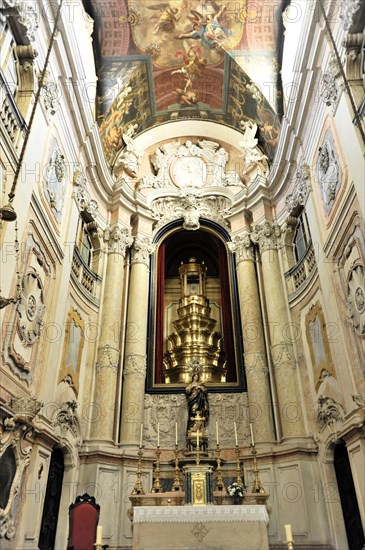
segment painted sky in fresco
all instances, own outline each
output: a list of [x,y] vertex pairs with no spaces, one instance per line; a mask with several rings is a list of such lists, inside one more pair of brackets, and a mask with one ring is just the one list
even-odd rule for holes
[[204,118],[241,129],[245,121],[252,120],[259,125],[259,142],[269,157],[273,156],[278,137],[281,99],[277,39],[281,32],[282,0],[259,2],[248,0],[226,2],[203,0],[174,0],[160,3],[154,0],[109,2],[105,0],[91,0],[95,26],[95,36],[99,51],[98,123],[107,158],[110,164],[123,144],[123,134],[135,135],[147,128],[173,119],[190,118]]

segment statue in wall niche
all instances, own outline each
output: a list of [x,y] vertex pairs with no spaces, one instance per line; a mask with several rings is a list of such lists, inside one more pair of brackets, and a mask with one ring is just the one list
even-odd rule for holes
[[192,431],[196,432],[198,430],[202,433],[202,429],[206,428],[209,418],[208,388],[204,383],[200,381],[200,376],[198,372],[195,372],[192,376],[191,382],[187,385],[185,389],[188,407],[187,435],[191,434]]

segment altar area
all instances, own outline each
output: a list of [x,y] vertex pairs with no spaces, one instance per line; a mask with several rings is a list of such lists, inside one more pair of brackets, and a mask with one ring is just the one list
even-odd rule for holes
[[203,507],[187,506],[141,506],[134,509],[133,550],[154,550],[161,549],[190,550],[194,549],[219,550],[247,550],[260,549],[265,550],[269,548],[267,529],[268,515],[265,505],[244,505],[240,506],[228,505],[215,506],[209,505]]

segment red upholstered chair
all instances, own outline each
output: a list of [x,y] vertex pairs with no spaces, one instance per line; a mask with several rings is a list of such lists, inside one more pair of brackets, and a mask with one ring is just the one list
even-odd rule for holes
[[96,531],[99,518],[100,506],[95,502],[95,498],[88,495],[89,494],[85,494],[77,497],[74,503],[69,506],[69,534],[67,550],[95,550]]

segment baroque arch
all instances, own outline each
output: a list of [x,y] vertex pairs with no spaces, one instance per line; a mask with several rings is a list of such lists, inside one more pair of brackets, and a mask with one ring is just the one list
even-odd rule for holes
[[179,219],[166,225],[155,233],[156,252],[151,258],[150,281],[150,304],[148,320],[147,379],[148,392],[166,392],[182,390],[195,366],[201,369],[203,376],[209,383],[211,391],[242,391],[245,387],[243,363],[243,349],[237,289],[235,258],[226,245],[231,240],[228,232],[221,225],[201,217],[199,228],[192,232],[184,229],[183,220]]

